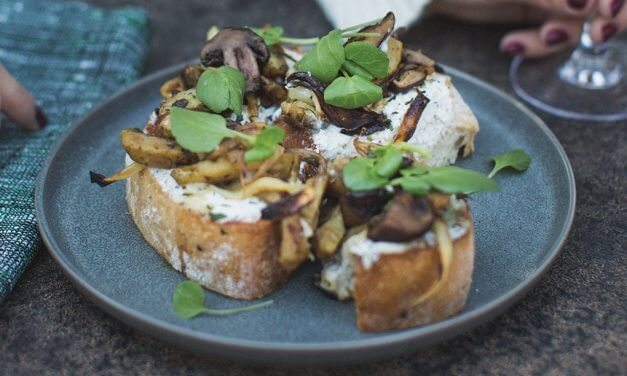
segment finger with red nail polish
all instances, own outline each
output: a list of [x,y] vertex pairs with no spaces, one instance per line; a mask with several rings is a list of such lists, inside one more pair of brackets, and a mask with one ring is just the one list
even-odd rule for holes
[[11,120],[21,127],[30,130],[37,130],[41,129],[41,125],[47,122],[40,120],[45,118],[42,111],[39,115],[37,109],[34,99],[31,94],[11,76],[7,70],[0,64],[0,110]]

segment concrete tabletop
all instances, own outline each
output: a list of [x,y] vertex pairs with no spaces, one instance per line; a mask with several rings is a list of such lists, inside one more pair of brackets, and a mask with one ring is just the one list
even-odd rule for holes
[[[10,375],[51,373],[88,374],[214,374],[237,375],[252,373],[260,375],[323,374],[335,375],[482,374],[627,374],[627,266],[625,249],[627,230],[627,123],[577,123],[539,114],[560,140],[572,163],[577,184],[577,209],[573,228],[559,258],[546,276],[523,300],[489,323],[458,337],[418,352],[382,362],[345,368],[289,370],[262,368],[206,357],[182,350],[129,327],[104,313],[76,290],[43,248],[0,310],[0,374]],[[152,50],[146,65],[146,74],[196,56],[209,25],[260,25],[267,22],[283,26],[290,35],[315,36],[328,32],[330,25],[313,1],[251,1],[91,0],[96,4],[106,6],[137,4],[149,9],[153,27]],[[498,52],[498,40],[509,28],[471,25],[436,17],[427,19],[407,32],[403,39],[411,45],[418,46],[440,61],[476,76],[512,94],[507,74],[510,59]]]

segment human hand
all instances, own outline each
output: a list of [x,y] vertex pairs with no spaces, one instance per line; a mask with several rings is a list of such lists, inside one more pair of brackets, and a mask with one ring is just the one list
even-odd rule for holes
[[25,129],[32,130],[39,130],[43,128],[47,125],[47,120],[42,110],[36,104],[31,94],[11,76],[9,72],[0,63],[0,111],[19,126]]
[[434,0],[430,7],[431,11],[463,20],[480,23],[494,23],[521,22],[538,24],[537,27],[510,32],[503,37],[500,43],[500,48],[503,52],[514,55],[522,55],[526,57],[540,57],[551,54],[564,49],[578,42],[586,16],[591,14],[590,23],[590,33],[593,40],[599,44],[627,29],[627,7],[624,0]]

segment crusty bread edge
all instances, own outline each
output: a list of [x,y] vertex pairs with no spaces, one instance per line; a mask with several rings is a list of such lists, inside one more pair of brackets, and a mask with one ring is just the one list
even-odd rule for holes
[[149,169],[145,170],[127,180],[126,197],[129,211],[136,225],[148,243],[175,269],[209,289],[229,297],[239,299],[253,299],[262,297],[274,291],[288,279],[290,273],[279,265],[278,256],[281,237],[278,222],[262,220],[253,223],[235,222],[220,223],[212,220],[206,215],[187,209],[175,201],[166,193]]
[[413,306],[413,300],[425,292],[439,279],[440,273],[439,255],[436,246],[427,245],[409,250],[403,253],[382,255],[379,260],[368,269],[364,268],[358,256],[355,261],[355,281],[354,298],[356,307],[358,327],[362,331],[370,332],[413,327],[441,321],[458,313],[465,306],[471,284],[474,265],[474,231],[470,212],[467,207],[463,215],[469,224],[466,233],[453,241],[453,255],[450,273],[447,283],[433,296],[420,304]]

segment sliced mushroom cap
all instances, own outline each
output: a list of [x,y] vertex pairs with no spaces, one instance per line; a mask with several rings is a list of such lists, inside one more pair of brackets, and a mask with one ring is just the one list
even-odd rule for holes
[[246,79],[247,87],[247,91],[256,91],[259,85],[260,67],[263,68],[268,60],[270,54],[268,48],[261,37],[248,28],[230,27],[226,27],[212,38],[206,42],[201,51],[201,61],[204,66],[216,66],[227,65],[242,72]]
[[124,149],[132,160],[140,164],[151,167],[160,168],[173,168],[177,166],[190,164],[198,162],[199,158],[199,154],[191,152],[181,148],[175,141],[147,135],[138,129],[131,128],[129,129],[123,129],[121,133],[121,142]]
[[312,91],[316,96],[324,113],[331,124],[340,127],[343,134],[353,135],[357,134],[362,135],[368,135],[387,128],[388,119],[384,115],[361,108],[353,109],[345,109],[327,104],[324,100],[324,85],[318,80],[310,74],[302,72],[295,72],[287,78],[287,84],[294,86],[300,86]]
[[280,45],[276,45],[269,47],[270,54],[267,62],[262,71],[264,76],[270,78],[283,78],[288,71],[288,67],[287,62],[285,57],[285,53]]
[[367,42],[377,47],[379,47],[382,43],[394,29],[395,23],[395,17],[392,12],[388,12],[384,18],[376,24],[369,26],[367,26],[359,30],[360,33],[378,33],[378,36],[364,37],[353,37],[348,40],[347,44],[352,42],[361,41]]
[[397,133],[394,138],[393,142],[404,142],[409,140],[415,132],[420,119],[424,110],[430,101],[420,90],[418,94],[412,101],[404,116]]
[[371,217],[380,212],[388,201],[390,196],[390,193],[384,189],[376,189],[378,190],[364,191],[348,191],[341,196],[339,201],[344,221],[347,227],[351,227],[366,223]]
[[419,66],[412,64],[406,64],[400,69],[398,71],[395,77],[391,83],[391,87],[394,91],[398,92],[402,92],[406,91],[411,88],[418,86],[422,84],[427,75]]
[[435,61],[420,51],[411,50],[411,49],[404,48],[402,53],[403,59],[406,63],[416,64],[428,67],[435,67]]
[[434,215],[431,206],[426,198],[415,199],[411,194],[404,192],[398,192],[392,199],[389,204],[381,214],[374,217],[369,221],[367,234],[368,238],[377,241],[404,242],[410,241],[415,239],[430,229],[434,220]]
[[187,65],[181,73],[180,78],[182,83],[185,90],[195,87],[197,83],[199,78],[205,70],[203,66],[199,65]]
[[313,191],[310,189],[305,189],[297,193],[284,197],[278,201],[270,204],[262,210],[262,219],[271,220],[284,218],[301,210],[313,201],[314,197]]
[[265,107],[270,107],[279,104],[283,102],[287,99],[287,91],[284,86],[274,81],[263,76],[260,76],[260,86],[258,94],[261,101],[261,104]]

